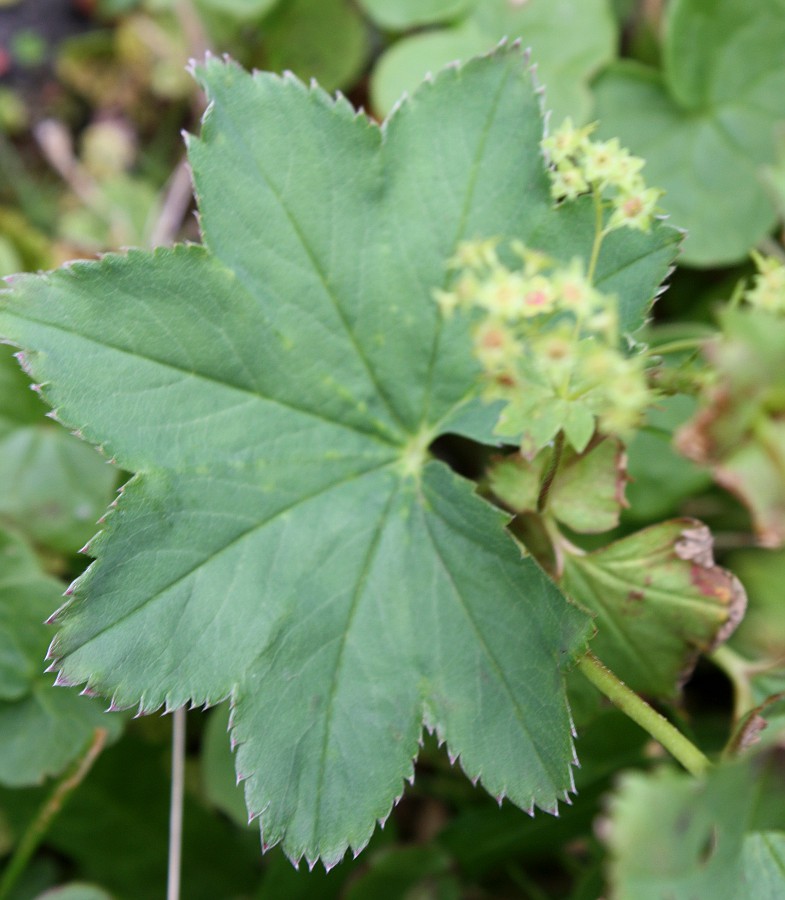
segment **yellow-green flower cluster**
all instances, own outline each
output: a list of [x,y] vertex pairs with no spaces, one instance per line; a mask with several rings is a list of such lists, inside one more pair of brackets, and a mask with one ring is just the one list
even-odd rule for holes
[[601,293],[589,282],[580,259],[563,266],[545,254],[515,242],[505,250],[505,257],[516,262],[510,266],[501,260],[497,241],[464,242],[448,265],[456,272],[452,290],[436,292],[435,298],[446,317],[459,310],[474,315],[472,334],[474,354],[483,368],[487,398],[509,401],[499,425],[502,434],[523,433],[534,450],[546,444],[561,428],[578,452],[585,448],[597,427],[605,434],[629,436],[652,399],[641,356],[626,356],[621,350],[617,299]]
[[753,251],[752,256],[759,272],[754,277],[752,286],[744,292],[744,299],[751,305],[759,309],[781,315],[785,313],[785,265],[773,257],[764,257]]
[[551,193],[555,201],[574,200],[580,195],[591,192],[609,202],[610,215],[604,229],[606,234],[622,226],[644,231],[650,230],[662,191],[647,187],[641,173],[645,162],[620,146],[618,139],[601,142],[589,139],[597,125],[576,128],[568,118],[553,134],[543,139],[542,146],[550,165]]

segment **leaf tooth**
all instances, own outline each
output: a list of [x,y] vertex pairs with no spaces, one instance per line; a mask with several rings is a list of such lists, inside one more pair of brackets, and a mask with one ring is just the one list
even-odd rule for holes
[[120,704],[117,698],[116,694],[112,696],[112,697],[106,711],[110,713],[117,712],[127,709],[127,706]]
[[80,696],[84,696],[92,698],[100,697],[100,694],[87,684],[80,693]]
[[45,657],[45,660],[53,660],[58,663],[60,660],[58,649],[60,641],[58,633],[53,638],[50,644]]
[[62,668],[57,674],[54,682],[54,686],[59,687],[75,687],[78,683],[68,678],[65,674]]
[[501,809],[503,802],[507,795],[506,792],[506,788],[503,788],[494,798]]
[[[57,623],[60,619],[67,607],[71,605],[71,601],[68,600],[55,610],[44,622],[45,625],[52,625]],[[70,598],[74,591],[73,583],[66,591],[64,595]],[[53,640],[48,652],[51,653],[54,645],[54,640]],[[52,658],[51,656],[47,655],[47,659]]]
[[559,811],[558,800],[554,800],[553,804],[547,805],[541,805],[540,807],[542,811],[555,817],[559,819]]
[[569,791],[565,790],[562,795],[562,800],[566,805],[571,806],[573,802],[570,796]]

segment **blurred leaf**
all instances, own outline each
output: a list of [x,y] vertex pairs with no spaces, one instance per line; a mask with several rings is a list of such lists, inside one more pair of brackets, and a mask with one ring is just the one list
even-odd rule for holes
[[402,847],[386,849],[378,852],[366,861],[366,870],[352,881],[342,896],[347,900],[400,900],[405,897],[420,900],[459,900],[463,896],[460,883],[452,872],[453,866],[451,857],[434,844],[417,847]]
[[520,37],[524,46],[531,49],[539,83],[545,86],[545,105],[557,123],[567,115],[582,122],[588,116],[591,102],[587,84],[589,78],[613,57],[616,34],[616,25],[606,0],[531,0],[523,4],[514,4],[507,0],[476,0],[469,16],[454,27],[430,31],[400,40],[382,55],[373,73],[371,85],[372,106],[379,115],[387,115],[405,91],[410,93],[428,72],[435,73],[449,63],[489,52],[504,37],[513,40]]
[[202,741],[201,762],[202,781],[207,800],[239,825],[245,827],[249,824],[242,786],[237,784],[233,754],[227,737],[229,730],[230,707],[228,703],[224,703],[212,710],[209,714]]
[[664,769],[653,775],[632,774],[625,776],[612,803],[610,841],[613,859],[610,875],[616,900],[693,900],[710,896],[714,900],[737,900],[741,897],[774,900],[785,895],[785,869],[779,864],[783,848],[781,836],[748,831],[759,797],[755,762],[720,765],[701,779]]
[[754,548],[734,550],[726,558],[727,564],[745,585],[749,601],[747,612],[732,639],[733,647],[752,660],[785,660],[785,605],[782,592],[785,579],[785,550],[776,551]]
[[[197,0],[197,7],[241,20],[256,20],[260,19],[270,12],[273,8],[280,4],[282,0]],[[288,4],[290,0],[284,0]]]
[[[618,526],[620,509],[624,504],[624,491],[626,480],[622,447],[618,441],[607,439],[598,442],[579,455],[571,448],[565,449],[548,493],[546,511],[572,530],[581,533],[602,533]],[[488,484],[494,495],[510,510],[517,513],[536,512],[543,478],[552,457],[552,449],[542,450],[531,462],[518,453],[494,460],[488,470]]]
[[[125,900],[145,900],[160,896],[166,883],[169,810],[168,742],[159,747],[130,734],[99,758],[89,776],[52,824],[46,845],[75,861],[82,879],[99,884]],[[258,833],[239,830],[230,823],[207,812],[187,790],[184,809],[182,896],[191,900],[212,900],[250,895],[261,879],[261,855]]]
[[683,680],[692,670],[698,656],[726,638],[742,616],[746,599],[740,583],[731,573],[713,564],[710,530],[695,520],[681,519],[655,525],[583,556],[568,550],[564,553],[564,571],[561,583],[567,593],[596,616],[597,634],[592,643],[593,652],[635,691],[654,697],[674,699]]
[[785,321],[764,311],[745,308],[724,310],[721,314],[722,337],[705,345],[704,353],[712,365],[714,377],[704,390],[698,412],[677,434],[677,447],[689,458],[710,467],[716,481],[739,498],[750,510],[760,544],[774,548],[785,543],[785,367],[782,363],[785,344]]
[[62,584],[42,572],[33,552],[22,540],[4,531],[0,531],[0,653],[0,697],[3,701],[18,700],[27,694],[44,669],[44,658],[51,635],[42,623],[62,601]]
[[51,677],[43,676],[44,658],[52,632],[44,626],[44,619],[61,603],[61,584],[42,573],[33,551],[20,539],[0,530],[0,681],[0,783],[16,787],[41,783],[47,777],[57,775],[80,754],[97,727],[106,728],[111,738],[117,736],[124,725],[122,718],[104,714],[104,704],[71,691],[51,686]]
[[291,70],[306,82],[313,78],[327,91],[351,85],[361,72],[370,51],[369,36],[364,22],[349,0],[287,0],[270,14],[264,24],[264,67],[273,71]]
[[626,493],[629,506],[624,515],[626,519],[641,521],[656,520],[677,512],[680,503],[690,496],[706,489],[712,482],[710,473],[678,453],[672,443],[675,432],[695,411],[697,404],[695,399],[683,394],[660,397],[655,406],[648,411],[645,425],[638,431],[627,447],[627,469],[629,477]]
[[785,68],[782,64],[782,47],[785,42],[785,5],[779,0],[760,0],[748,7],[732,0],[674,0],[669,4],[664,41],[665,64],[663,74],[627,62],[608,69],[595,84],[600,131],[608,137],[616,136],[635,153],[646,159],[646,181],[665,189],[663,204],[676,224],[688,230],[682,262],[704,266],[740,261],[773,227],[777,215],[761,175],[762,165],[774,163],[776,129],[785,119]]
[[624,452],[620,441],[605,438],[579,455],[569,448],[565,452],[548,496],[548,507],[557,520],[578,533],[595,534],[611,530],[618,525],[621,508],[625,506],[626,464]]
[[50,889],[39,895],[35,900],[113,900],[112,895],[101,888],[94,885],[83,883],[72,883],[65,886]]
[[744,842],[743,853],[744,887],[749,897],[753,897],[757,900],[781,900],[785,891],[785,832],[760,832],[747,835]]
[[359,0],[360,7],[382,28],[401,31],[425,25],[445,22],[459,18],[474,6],[478,0]]
[[95,524],[112,499],[117,473],[93,448],[70,435],[45,416],[45,407],[31,390],[29,381],[20,370],[9,348],[0,349],[0,518],[22,530],[34,541],[64,553],[72,554],[96,532]]

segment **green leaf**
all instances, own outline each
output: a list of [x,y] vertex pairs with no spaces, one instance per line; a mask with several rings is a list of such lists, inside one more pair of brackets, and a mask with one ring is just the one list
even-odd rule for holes
[[[552,210],[539,146],[542,124],[521,51],[511,47],[438,78],[380,129],[350,107],[288,77],[244,73],[212,58],[199,73],[211,98],[201,138],[189,141],[205,244],[80,264],[50,275],[20,278],[3,298],[0,330],[27,349],[27,361],[59,416],[136,474],[90,549],[98,560],[76,584],[52,650],[64,678],[112,695],[115,704],[148,710],[233,698],[232,733],[250,812],[261,815],[265,845],[281,841],[290,857],[336,863],[348,848],[361,849],[411,774],[423,722],[491,793],[550,810],[570,787],[571,740],[561,670],[583,644],[587,623],[504,531],[505,517],[474,494],[473,485],[428,458],[428,444],[447,431],[493,443],[494,409],[482,404],[465,321],[443,322],[431,294],[446,278],[445,261],[463,238],[504,234],[537,246],[537,235],[563,231],[559,250],[569,258],[590,252],[594,226],[585,208]],[[639,325],[674,252],[674,232],[662,227],[628,248],[610,243],[599,270],[610,285],[630,279],[624,314]]]
[[633,690],[651,696],[672,699],[695,664],[698,655],[726,638],[743,615],[746,598],[738,579],[713,563],[709,530],[694,520],[681,519],[655,525],[586,555],[565,552],[562,585],[566,592],[594,614],[598,633],[592,644],[593,651]]
[[395,30],[405,30],[421,26],[450,21],[458,18],[467,12],[477,0],[358,0],[361,7],[380,27]]
[[665,897],[681,900],[710,897],[720,900],[737,900],[741,897],[778,899],[785,891],[784,834],[754,831],[753,816],[760,797],[755,780],[760,777],[756,766],[749,762],[720,765],[701,780],[666,770],[650,775],[633,774],[625,777],[611,807],[610,843],[614,859],[611,870],[613,896],[619,900],[660,900]]
[[[163,740],[155,741],[150,734],[155,726],[171,724],[152,720],[143,739],[131,729],[119,742],[101,755],[85,780],[51,824],[46,836],[46,848],[75,867],[81,879],[97,884],[123,900],[146,900],[160,895],[162,885],[166,883],[170,792],[169,741],[170,726],[165,728]],[[184,798],[182,896],[194,900],[253,897],[261,879],[257,834],[239,830],[231,823],[209,812],[187,787]],[[0,797],[5,808],[26,798],[30,807],[23,819],[17,811],[12,824],[17,828],[29,821],[41,801],[33,805],[23,792],[16,791],[11,797]]]
[[459,900],[463,895],[460,884],[453,870],[454,864],[449,855],[435,845],[425,845],[393,848],[381,851],[369,861],[367,870],[356,877],[344,894],[346,900],[365,900],[370,897],[380,900],[398,900],[402,897],[423,896],[437,900]]
[[197,0],[197,8],[201,8],[213,13],[231,17],[241,20],[258,20],[262,18],[281,2],[281,0]]
[[709,266],[739,261],[773,227],[777,215],[762,174],[762,167],[775,161],[775,135],[785,119],[785,76],[781,50],[785,37],[785,4],[780,0],[761,0],[750,8],[743,8],[734,0],[675,0],[669,6],[664,43],[665,64],[663,74],[628,63],[609,68],[594,85],[602,134],[618,137],[637,154],[646,158],[646,180],[666,190],[663,204],[675,222],[689,231],[682,260],[693,265]]
[[608,531],[618,525],[621,508],[625,504],[624,495],[626,480],[624,453],[620,442],[607,438],[580,455],[567,448],[549,493],[549,507],[555,518],[576,532],[591,534]]
[[227,739],[229,728],[229,704],[222,704],[211,712],[204,730],[200,757],[202,780],[205,795],[208,801],[239,825],[248,826],[248,817],[242,787],[237,783],[233,758]]
[[785,890],[785,832],[759,832],[750,834],[745,838],[743,849],[744,885],[749,896],[753,896],[758,900],[778,900]]
[[275,71],[290,70],[305,80],[315,78],[325,89],[330,90],[351,85],[360,75],[370,51],[369,39],[365,24],[349,0],[285,0],[264,21],[264,63],[266,68]]
[[699,411],[677,434],[677,447],[689,458],[711,467],[715,480],[742,500],[750,511],[760,545],[774,547],[785,545],[785,373],[782,364],[782,348],[785,343],[785,322],[768,312],[744,308],[724,310],[721,317],[723,333],[720,339],[705,345],[704,352],[715,370],[712,383],[703,388]]
[[95,530],[95,523],[111,498],[117,473],[90,447],[73,438],[45,417],[45,407],[29,389],[31,385],[12,358],[10,348],[2,348],[0,361],[0,517],[25,533],[34,541],[61,552],[73,552],[75,544],[86,542]]
[[625,491],[630,506],[624,517],[638,521],[652,521],[678,512],[679,504],[693,494],[699,493],[711,485],[711,477],[707,470],[686,459],[675,450],[672,443],[674,433],[696,410],[696,399],[683,394],[659,397],[656,404],[647,413],[645,425],[635,435],[627,447],[627,466],[629,481]]
[[112,896],[103,889],[97,886],[84,883],[77,883],[75,882],[64,886],[48,890],[38,896],[35,900],[112,900]]
[[46,777],[59,774],[84,748],[96,728],[106,728],[111,738],[118,735],[123,723],[119,718],[106,716],[100,702],[52,687],[42,673],[46,648],[51,636],[44,624],[44,619],[61,598],[61,586],[57,581],[43,574],[32,551],[21,539],[0,531],[0,783],[16,787],[40,783]]
[[[601,533],[618,526],[620,511],[623,505],[626,480],[622,447],[617,440],[607,439],[597,443],[581,454],[566,447],[548,492],[546,511],[573,530],[582,533]],[[488,484],[495,497],[514,513],[536,512],[543,478],[553,453],[552,449],[545,449],[530,461],[518,453],[493,460],[488,472]]]
[[382,56],[373,73],[371,87],[373,106],[380,114],[388,114],[404,93],[411,92],[428,72],[434,73],[449,63],[489,52],[502,38],[519,39],[531,50],[537,66],[537,79],[546,89],[545,104],[557,122],[569,115],[582,122],[588,114],[591,102],[587,85],[589,78],[613,57],[616,34],[615,23],[605,0],[530,0],[526,3],[511,3],[507,0],[474,0],[472,13],[457,25],[412,36],[397,42]]
[[0,530],[0,632],[0,701],[17,700],[27,694],[43,667],[43,660],[49,638],[42,623],[60,601],[62,590],[59,582],[43,574],[31,549],[20,538]]

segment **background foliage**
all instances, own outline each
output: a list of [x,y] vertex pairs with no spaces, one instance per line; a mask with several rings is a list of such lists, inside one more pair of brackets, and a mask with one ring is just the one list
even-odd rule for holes
[[[226,740],[227,707],[190,713],[183,896],[200,897],[595,897],[730,896],[740,883],[751,897],[781,897],[785,825],[779,692],[785,690],[785,626],[781,596],[785,512],[781,326],[740,324],[714,311],[750,270],[746,255],[755,247],[779,254],[785,191],[783,162],[785,6],[781,0],[758,0],[749,8],[729,0],[672,0],[668,3],[475,0],[357,0],[111,0],[54,4],[24,0],[0,7],[0,274],[32,272],[130,245],[155,246],[198,237],[180,130],[197,133],[205,99],[185,68],[188,58],[225,50],[243,64],[315,79],[381,118],[427,74],[449,62],[488,51],[506,34],[530,46],[552,118],[591,122],[647,159],[646,179],[668,191],[661,204],[689,236],[645,337],[654,347],[723,330],[723,341],[713,360],[731,404],[683,393],[679,381],[705,365],[691,350],[669,355],[660,375],[671,391],[627,449],[626,474],[619,455],[578,460],[583,476],[609,485],[601,540],[589,533],[568,474],[554,488],[555,513],[587,554],[566,557],[565,585],[598,584],[595,613],[617,621],[605,604],[630,597],[643,570],[659,572],[658,600],[676,623],[689,605],[691,634],[659,647],[653,669],[631,647],[649,647],[663,630],[641,618],[630,620],[596,652],[668,713],[711,754],[731,740],[751,743],[761,722],[770,723],[754,753],[698,782],[664,764],[647,736],[577,680],[569,685],[582,765],[575,775],[578,794],[558,818],[527,815],[508,802],[500,807],[453,766],[434,738],[425,737],[413,784],[362,856],[331,871],[295,872],[278,848],[261,857],[257,829],[250,829]],[[148,897],[160,894],[165,878],[169,720],[103,714],[106,702],[52,686],[42,662],[52,631],[41,623],[62,603],[61,592],[87,563],[76,551],[90,539],[124,474],[49,418],[6,348],[0,366],[0,853],[10,855],[43,800],[84,751],[96,726],[108,728],[107,747],[51,828],[12,897],[69,897],[49,890],[71,883],[72,897]],[[685,685],[676,682],[711,647],[716,608],[694,589],[694,559],[672,550],[695,516],[712,526],[718,560],[740,576],[749,594],[749,612],[728,646],[700,662]],[[368,160],[346,158],[347,177],[364,178]],[[433,117],[456,97],[432,93]],[[230,228],[213,237],[212,251],[224,233],[226,254],[237,244]],[[140,457],[124,449],[118,462],[134,469]],[[627,509],[614,500],[628,472]],[[516,511],[495,476],[494,494]],[[159,255],[161,265],[178,266],[176,253]]]

